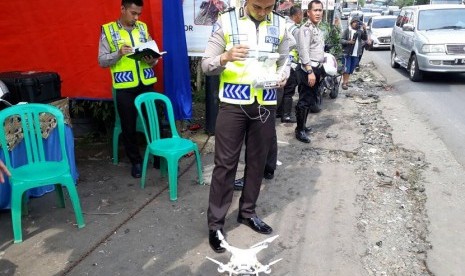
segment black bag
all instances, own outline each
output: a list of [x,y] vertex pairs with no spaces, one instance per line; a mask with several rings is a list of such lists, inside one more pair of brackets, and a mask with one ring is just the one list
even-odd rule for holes
[[10,72],[0,72],[0,79],[7,87],[9,91],[9,100],[11,104],[17,104],[18,102],[41,103],[47,103],[59,99],[61,96],[61,83],[60,76],[54,72],[25,72],[14,71]]

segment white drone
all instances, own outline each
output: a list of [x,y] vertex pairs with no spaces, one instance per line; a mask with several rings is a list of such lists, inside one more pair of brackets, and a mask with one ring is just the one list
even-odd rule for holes
[[267,265],[261,264],[257,259],[256,254],[263,249],[268,247],[268,244],[275,240],[279,235],[274,236],[256,244],[247,249],[242,249],[231,246],[227,243],[220,230],[217,231],[219,240],[221,240],[221,246],[231,253],[231,257],[230,261],[226,264],[211,258],[207,256],[206,258],[219,265],[218,270],[219,273],[228,272],[229,276],[236,275],[254,275],[259,276],[259,272],[260,273],[270,274],[271,270],[271,265],[275,264],[283,259],[281,258],[271,262]]

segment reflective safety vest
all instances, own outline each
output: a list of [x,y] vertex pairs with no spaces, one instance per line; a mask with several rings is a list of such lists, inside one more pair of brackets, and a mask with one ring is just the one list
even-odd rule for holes
[[[142,61],[136,61],[123,55],[118,62],[110,67],[112,76],[113,88],[118,89],[137,87],[140,80],[145,85],[149,85],[154,84],[157,80],[154,69],[146,63]],[[131,32],[127,31],[119,22],[113,22],[103,25],[102,28],[109,43],[111,53],[118,51],[124,43],[133,47],[148,41],[149,36],[146,24],[142,22],[137,21],[134,28]]]
[[256,98],[257,102],[262,105],[277,105],[277,89],[263,89],[253,87],[254,80],[258,77],[262,77],[276,72],[277,65],[275,61],[273,64],[266,64],[266,61],[259,61],[257,55],[264,57],[271,53],[276,53],[285,33],[285,19],[279,15],[274,13],[268,15],[266,19],[262,21],[257,29],[255,23],[248,17],[244,15],[242,10],[236,8],[223,13],[220,17],[224,33],[224,37],[226,44],[226,51],[230,50],[234,45],[241,44],[249,45],[249,57],[244,61],[227,62],[225,70],[220,75],[220,80],[219,95],[220,101],[233,104],[241,104],[245,105],[254,103]]

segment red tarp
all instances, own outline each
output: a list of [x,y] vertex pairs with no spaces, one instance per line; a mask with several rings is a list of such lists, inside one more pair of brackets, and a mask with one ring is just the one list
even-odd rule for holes
[[[60,0],[25,0],[5,1],[1,0],[0,7],[2,14],[0,18],[0,48],[2,52],[0,63],[0,72],[11,71],[51,71],[58,72],[62,80],[62,97],[96,99],[111,98],[111,76],[108,68],[101,68],[98,64],[98,44],[102,24],[118,19],[120,15],[121,0],[82,0],[78,1]],[[145,0],[141,21],[147,23],[150,33],[162,50],[162,0]],[[156,67],[158,81],[156,91],[163,91],[162,61]]]

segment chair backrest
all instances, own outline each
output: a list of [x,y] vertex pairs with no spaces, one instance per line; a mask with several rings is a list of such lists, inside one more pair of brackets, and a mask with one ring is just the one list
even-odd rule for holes
[[3,128],[3,131],[0,131],[0,144],[4,153],[6,165],[12,169],[9,152],[10,148],[9,140],[7,136],[15,135],[16,136],[22,136],[25,145],[27,164],[43,162],[47,162],[47,158],[44,146],[42,128],[46,131],[52,129],[55,124],[58,131],[58,138],[59,136],[61,159],[60,161],[65,167],[68,163],[65,145],[64,116],[60,109],[52,105],[35,103],[31,103],[12,106],[0,111],[0,124]]
[[155,140],[161,139],[160,132],[160,121],[158,117],[157,107],[157,103],[164,103],[166,110],[165,115],[167,115],[172,138],[178,138],[180,137],[177,131],[174,118],[174,114],[172,106],[170,99],[166,96],[162,94],[155,92],[149,92],[138,95],[135,100],[135,105],[138,111],[139,117],[144,119],[142,120],[145,134],[148,144]]

